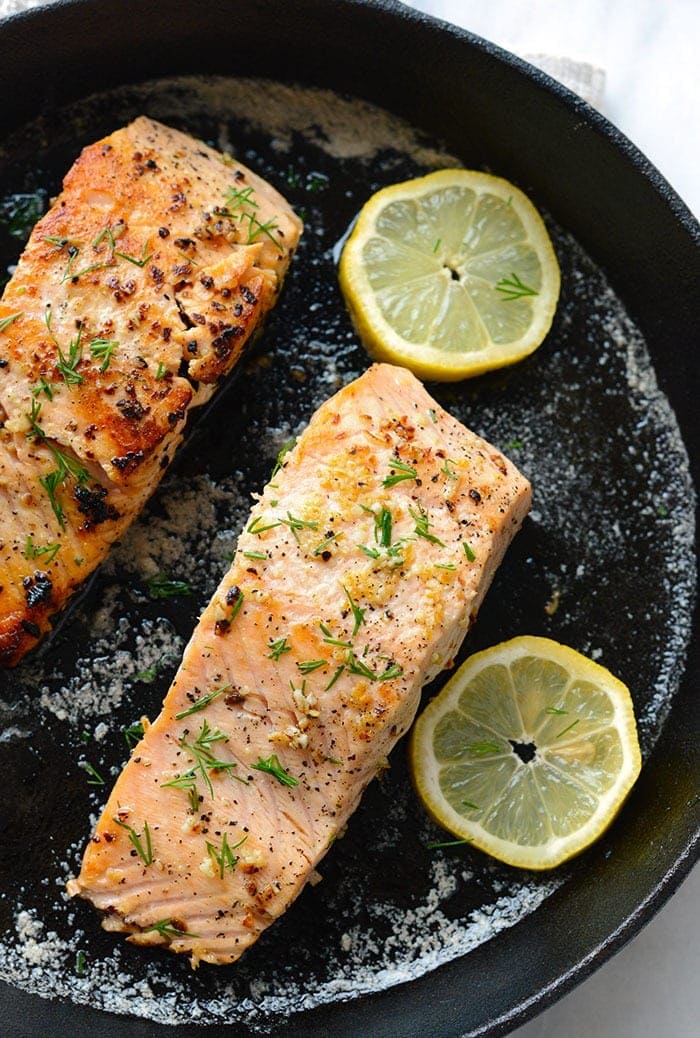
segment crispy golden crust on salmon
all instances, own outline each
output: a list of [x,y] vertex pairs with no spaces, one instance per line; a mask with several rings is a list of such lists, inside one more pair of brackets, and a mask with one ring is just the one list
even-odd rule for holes
[[116,783],[69,893],[86,897],[108,914],[103,924],[142,944],[163,944],[192,958],[218,964],[233,962],[296,899],[394,745],[414,720],[422,686],[452,662],[504,553],[530,506],[530,485],[501,453],[473,434],[437,405],[409,371],[379,364],[323,405],[262,493],[240,538],[234,562],[197,626],[163,706]]
[[238,360],[265,312],[273,306],[301,232],[301,224],[282,196],[247,168],[184,134],[143,117],[84,150],[64,180],[63,192],[36,226],[0,304],[0,664],[14,665],[50,625],[49,621],[129,525],[157,485],[180,441],[189,409],[207,400]]

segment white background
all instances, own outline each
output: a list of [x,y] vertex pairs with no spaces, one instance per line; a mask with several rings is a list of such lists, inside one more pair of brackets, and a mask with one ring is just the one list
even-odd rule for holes
[[[590,63],[606,70],[606,89],[600,110],[638,146],[666,177],[697,216],[700,210],[700,0],[408,0],[409,5],[460,25],[519,55],[544,53]],[[588,980],[540,1016],[512,1034],[515,1038],[699,1038],[700,1030],[700,869],[696,869],[673,899],[640,935]]]
[[[700,212],[700,60],[700,0],[409,0],[409,5],[462,26],[520,55],[544,53],[587,62],[606,70],[606,88],[601,111],[635,143],[662,172],[697,216]],[[698,1038],[700,1028],[700,872],[697,868],[675,897],[635,940],[571,994],[516,1032],[514,1038]],[[37,4],[37,0],[0,0],[0,15]]]

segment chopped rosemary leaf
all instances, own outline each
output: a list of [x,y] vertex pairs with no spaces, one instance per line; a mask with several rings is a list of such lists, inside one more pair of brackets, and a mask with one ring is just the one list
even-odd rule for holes
[[318,521],[313,521],[303,520],[296,517],[289,511],[287,511],[287,518],[280,518],[279,522],[290,529],[297,543],[299,543],[298,531],[302,529],[309,529],[314,531],[318,531]]
[[167,373],[167,368],[165,364],[161,361],[159,361],[156,372],[155,376],[155,380],[159,381],[163,379]]
[[457,464],[454,460],[449,458],[445,460],[445,461],[440,471],[446,475],[449,479],[454,480],[458,480],[458,475],[451,466]]
[[143,929],[141,933],[158,932],[163,938],[170,939],[186,936],[197,938],[198,935],[182,929],[169,918],[166,918],[150,926]]
[[567,715],[568,711],[560,708],[554,707],[546,707],[544,713],[552,715]]
[[476,556],[473,550],[470,545],[466,542],[462,542],[462,546],[467,559],[471,562],[475,561]]
[[219,869],[219,877],[223,880],[226,868],[233,870],[238,863],[239,857],[234,855],[233,851],[242,845],[248,839],[246,834],[236,843],[232,845],[228,845],[228,838],[226,833],[223,834],[221,847],[217,848],[212,842],[206,841],[207,852],[213,859],[216,863]]
[[199,796],[195,771],[193,768],[189,770],[170,781],[161,784],[161,788],[173,788],[182,789],[187,792],[189,805],[191,812],[194,813],[199,809]]
[[497,291],[503,295],[505,301],[513,301],[528,296],[535,296],[539,294],[538,291],[524,284],[515,272],[512,272],[510,278],[503,277],[497,282],[495,287]]
[[297,662],[297,666],[302,674],[310,673],[327,665],[328,661],[324,659],[318,659],[316,660],[310,660]]
[[50,400],[53,400],[55,387],[53,383],[47,382],[45,378],[41,377],[31,388],[32,396],[36,397],[42,393]]
[[430,525],[427,513],[419,502],[418,512],[409,506],[409,512],[416,524],[414,531],[417,536],[437,545],[441,547],[445,547],[445,543],[428,531]]
[[103,373],[108,369],[114,351],[118,345],[118,341],[101,338],[93,338],[89,345],[89,350],[94,360],[102,360],[99,370]]
[[292,651],[290,645],[288,645],[286,636],[274,640],[270,640],[268,644],[270,651],[267,655],[268,658],[278,661],[283,654]]
[[274,754],[265,759],[259,758],[257,763],[251,765],[252,769],[271,774],[282,785],[290,787],[295,787],[299,784],[297,779],[290,775],[281,764],[277,755]]
[[435,410],[433,408],[429,408],[428,413],[432,423],[437,423],[437,418]]
[[85,771],[86,771],[88,775],[87,784],[95,786],[105,786],[105,780],[95,768],[88,761],[81,761],[80,766]]
[[151,865],[153,860],[153,853],[150,828],[148,822],[144,821],[143,833],[139,834],[133,827],[122,821],[114,815],[112,821],[129,832],[129,838],[136,851],[146,866]]
[[345,665],[341,664],[337,669],[325,689],[326,692],[331,689],[341,676],[345,669]]
[[565,728],[554,737],[558,739],[562,736],[568,732],[573,728],[580,722],[580,718],[578,718],[573,721]]
[[141,258],[137,258],[128,254],[114,250],[113,251],[113,255],[121,258],[141,268],[152,258],[153,253],[147,254],[147,251],[149,242],[147,240],[143,247],[142,251]]
[[276,520],[265,525],[263,518],[259,516],[252,520],[246,531],[259,537],[265,531],[272,529],[282,524]]
[[243,557],[253,560],[267,560],[268,556],[266,552],[260,552],[251,551],[247,552],[242,552]]
[[457,570],[455,564],[451,563],[447,564],[435,564],[435,568],[441,569],[442,570],[453,571]]
[[[233,761],[226,761],[218,759],[214,756],[209,748],[212,744],[222,741],[228,741],[228,736],[219,730],[212,730],[205,718],[197,738],[192,744],[183,736],[179,741],[179,745],[188,751],[195,761],[193,772],[199,772],[208,789],[210,796],[214,797],[214,791],[209,772],[225,771],[231,774],[232,769],[237,768],[237,763]],[[246,784],[246,780],[234,775],[230,776]]]
[[191,594],[191,588],[188,582],[179,580],[172,580],[161,574],[159,574],[145,581],[150,597],[154,599],[165,599],[178,596],[187,596]]
[[382,486],[387,487],[391,487],[403,481],[417,478],[417,471],[399,459],[393,457],[390,467],[390,474],[382,482]]
[[286,442],[279,451],[275,464],[271,473],[270,480],[274,479],[276,475],[282,467],[286,455],[292,450],[296,443],[296,436]]
[[357,674],[373,681],[378,680],[378,675],[371,670],[368,666],[356,657],[354,651],[348,650],[345,664],[350,672]]
[[355,637],[360,627],[364,621],[365,610],[360,608],[355,602],[346,587],[342,585],[346,596],[350,605],[354,621],[354,627],[352,633],[352,637]]
[[321,622],[319,626],[324,636],[323,641],[329,644],[347,648],[352,648],[352,642],[334,638],[332,632],[328,626]]
[[142,720],[122,728],[122,733],[129,750],[132,750],[144,736],[144,726]]
[[19,311],[4,318],[0,319],[0,332],[4,332],[13,322],[23,315],[23,311]]
[[313,549],[312,554],[314,556],[322,555],[336,539],[338,535],[336,534],[332,534],[327,538],[321,542]]
[[380,557],[380,553],[378,549],[368,547],[368,546],[360,544],[358,547],[364,554],[373,559],[376,559]]
[[457,839],[457,840],[438,842],[426,844],[426,848],[430,850],[434,850],[453,847],[470,843],[473,842],[469,839]]
[[211,691],[200,697],[193,702],[191,706],[180,712],[175,715],[176,720],[180,720],[204,709],[224,692],[228,690],[233,686],[229,683]]
[[381,682],[398,678],[402,676],[404,672],[402,667],[397,664],[392,663],[384,672],[377,677],[377,680]]
[[27,538],[24,550],[24,557],[28,560],[46,556],[45,563],[51,563],[62,546],[57,542],[44,546],[39,547],[34,544],[31,533]]
[[86,954],[83,949],[79,949],[76,954],[75,967],[75,971],[78,976],[83,976],[86,971]]
[[58,486],[64,485],[70,475],[79,485],[89,480],[88,470],[76,459],[64,453],[50,442],[39,423],[42,406],[36,399],[32,399],[31,413],[25,416],[30,424],[30,430],[27,434],[27,438],[32,438],[43,442],[53,456],[57,467],[39,478],[39,482],[48,495],[52,509],[61,528],[65,530],[65,515],[61,504],[57,497]]

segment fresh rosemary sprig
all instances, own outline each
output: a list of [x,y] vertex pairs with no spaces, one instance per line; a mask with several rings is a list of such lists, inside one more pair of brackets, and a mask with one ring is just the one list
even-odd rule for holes
[[505,301],[513,301],[528,296],[535,296],[539,294],[538,291],[524,284],[515,272],[511,272],[510,278],[503,277],[497,282],[495,287],[497,291],[501,293]]
[[20,311],[0,319],[0,333],[5,331],[13,322],[23,315],[23,311]]
[[275,640],[270,640],[268,644],[270,651],[267,655],[268,658],[278,661],[283,654],[292,651],[291,647],[287,642],[287,637],[284,636]]
[[88,761],[82,761],[80,765],[84,771],[86,771],[88,775],[87,784],[95,786],[103,786],[106,784],[105,780],[95,768]]
[[437,545],[441,547],[445,547],[445,543],[428,531],[430,525],[428,515],[420,503],[418,503],[418,512],[409,506],[409,512],[415,522],[415,526],[414,531],[417,536]]
[[43,442],[53,456],[57,467],[40,478],[40,483],[47,493],[53,510],[60,527],[65,530],[65,515],[57,495],[58,487],[64,485],[70,475],[79,485],[89,480],[89,474],[87,470],[78,460],[63,452],[49,441],[39,423],[41,411],[41,405],[35,398],[32,402],[31,413],[26,416],[30,424],[30,431],[27,436]]
[[123,727],[122,732],[129,751],[133,749],[144,736],[144,727],[142,721],[139,721]]
[[417,478],[417,473],[416,469],[408,465],[399,459],[393,457],[390,467],[390,474],[384,478],[381,485],[387,488],[392,487],[400,482]]
[[164,599],[179,596],[187,596],[191,594],[191,588],[188,582],[179,580],[173,580],[168,578],[162,574],[159,574],[147,580],[146,584],[150,597],[154,599]]
[[217,864],[219,871],[219,877],[223,880],[226,869],[234,870],[240,858],[232,853],[248,839],[246,834],[236,843],[231,846],[228,842],[228,838],[225,832],[222,839],[221,847],[217,848],[212,842],[206,841],[207,852]]
[[93,338],[89,345],[89,350],[93,359],[102,361],[99,369],[103,374],[109,367],[113,352],[119,345],[118,341],[101,338]]
[[130,841],[146,866],[152,865],[153,859],[153,852],[150,827],[148,822],[144,820],[143,833],[138,833],[135,828],[122,821],[118,817],[113,816],[113,821],[128,832]]
[[31,533],[27,538],[24,550],[24,557],[28,560],[46,556],[45,562],[48,563],[52,562],[62,545],[58,542],[39,547],[34,544]]
[[251,765],[252,769],[271,774],[280,784],[290,787],[295,787],[299,784],[297,779],[290,775],[281,764],[277,755],[274,754],[265,759],[259,758],[257,763]]
[[184,936],[197,938],[198,935],[182,929],[175,923],[170,918],[166,918],[142,930],[143,933],[156,932],[168,940]]
[[228,690],[232,687],[230,682],[205,694],[194,701],[190,707],[176,714],[176,720],[180,720],[204,709],[224,692]]
[[327,665],[328,661],[324,659],[301,661],[297,662],[297,666],[302,674],[308,674]]
[[350,605],[354,621],[354,627],[352,633],[352,637],[355,637],[360,627],[364,622],[365,610],[360,608],[353,599],[347,588],[343,584],[343,589]]

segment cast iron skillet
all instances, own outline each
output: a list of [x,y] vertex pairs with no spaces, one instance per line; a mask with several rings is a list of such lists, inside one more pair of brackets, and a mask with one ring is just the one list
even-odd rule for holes
[[[117,85],[185,72],[264,76],[353,93],[400,114],[458,155],[468,149],[470,158],[526,185],[601,265],[648,341],[661,385],[675,409],[698,481],[697,364],[693,347],[700,324],[698,227],[678,197],[633,146],[591,108],[539,72],[470,34],[420,15],[391,0],[297,0],[293,4],[264,0],[208,0],[207,4],[165,0],[68,0],[5,22],[2,28],[3,60],[0,66],[1,95],[13,101],[0,109],[0,131],[4,134],[64,103]],[[565,993],[629,940],[674,891],[696,861],[698,841],[696,782],[698,771],[698,643],[692,639],[685,676],[660,739],[631,800],[606,845],[614,854],[603,863],[603,850],[594,849],[572,879],[538,911],[463,957],[416,981],[352,1002],[314,1010],[277,1029],[279,1035],[418,1035],[427,1029],[436,1036],[504,1034]],[[104,1028],[128,1037],[180,1033],[142,1020],[111,1019],[81,1007],[40,1000],[3,985],[0,994],[3,1016],[15,1035],[62,1034],[87,1035]],[[205,1033],[225,1035],[229,1029],[216,1027]]]

